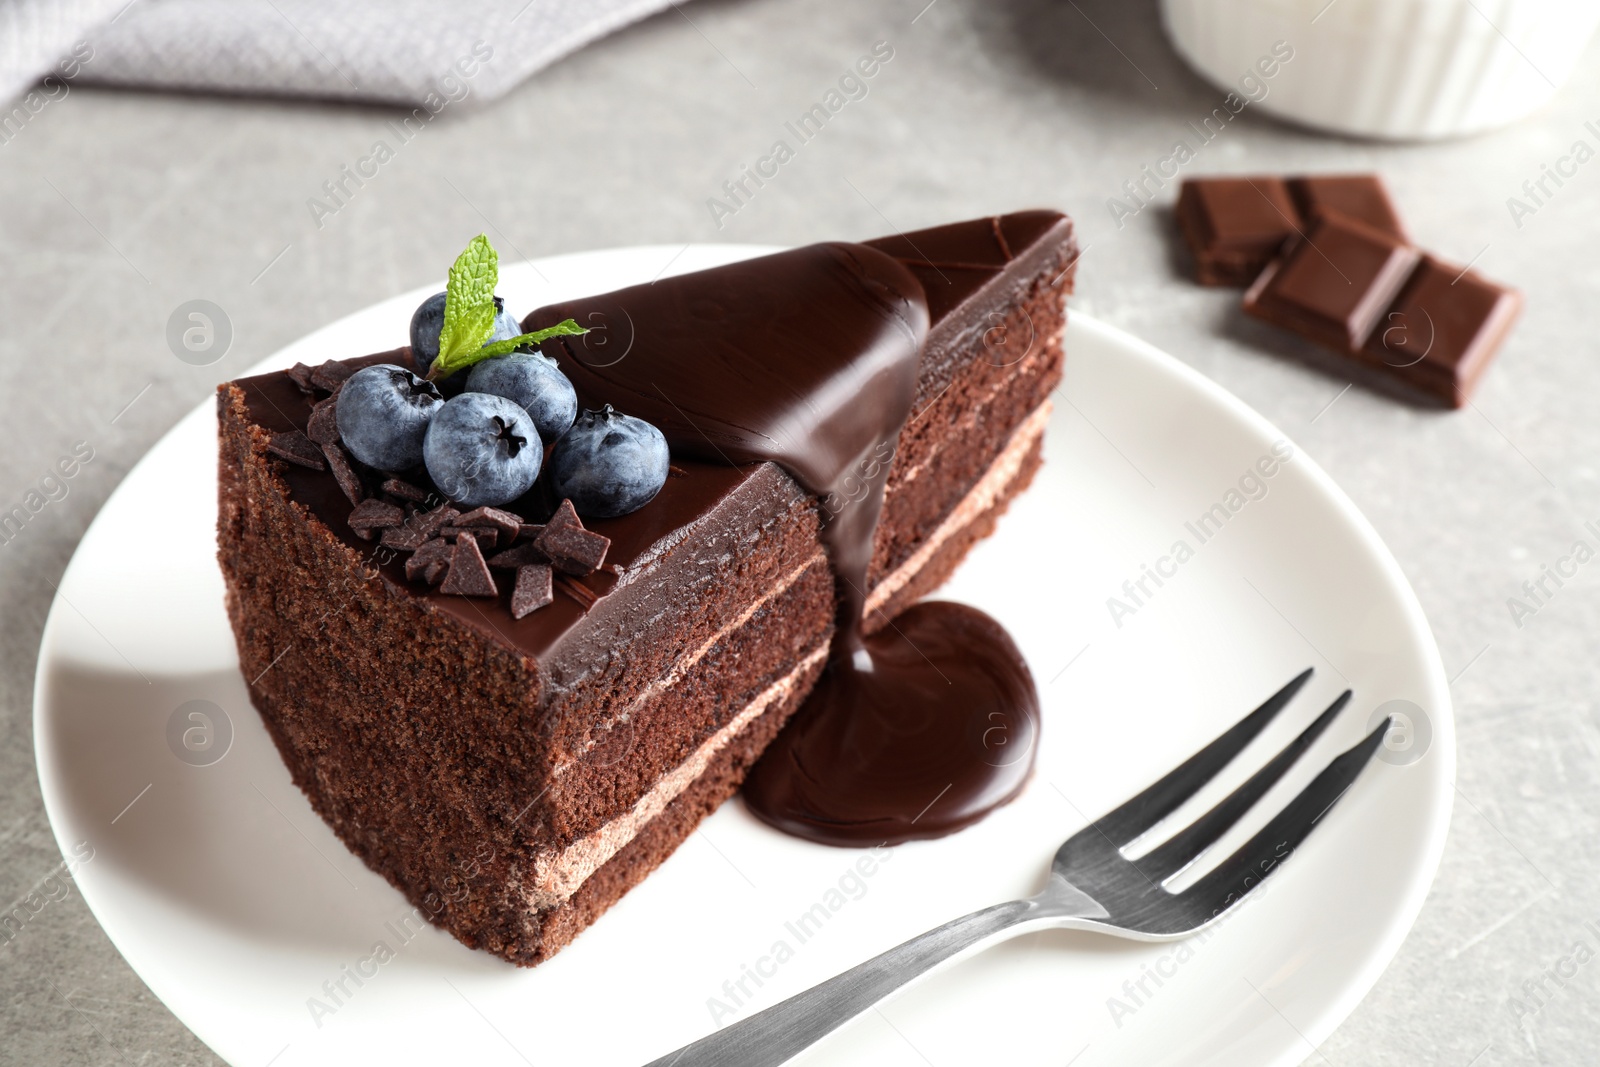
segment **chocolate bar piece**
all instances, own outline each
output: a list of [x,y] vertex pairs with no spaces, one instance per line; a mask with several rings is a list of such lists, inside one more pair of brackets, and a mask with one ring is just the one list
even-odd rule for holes
[[1406,243],[1407,238],[1380,178],[1372,174],[1283,177],[1262,176],[1186,179],[1182,185],[1176,210],[1177,219],[1196,264],[1197,280],[1206,285],[1248,286],[1291,238],[1301,233],[1317,213],[1336,213],[1348,216]]
[[1282,258],[1271,262],[1245,295],[1246,312],[1290,329],[1333,349],[1360,348],[1417,264],[1420,254],[1407,244],[1347,218],[1334,215],[1319,215]]
[[1519,293],[1425,255],[1362,349],[1365,357],[1382,363],[1385,371],[1457,407],[1464,406],[1522,308]]
[[1376,174],[1345,174],[1338,175],[1304,176],[1289,178],[1285,184],[1302,220],[1308,221],[1319,213],[1336,213],[1352,218],[1409,244],[1409,240],[1382,180]]
[[1244,296],[1245,313],[1291,330],[1348,358],[1342,369],[1360,368],[1365,379],[1411,396],[1463,407],[1520,309],[1520,295],[1468,271],[1462,272],[1388,235],[1345,216],[1329,213],[1315,215],[1307,228],[1260,275]]

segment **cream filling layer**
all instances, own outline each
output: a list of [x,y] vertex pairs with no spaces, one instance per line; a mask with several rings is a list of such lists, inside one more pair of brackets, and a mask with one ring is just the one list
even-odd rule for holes
[[690,758],[661,778],[630,810],[562,850],[545,852],[535,859],[533,884],[527,898],[531,907],[538,910],[555,906],[570,897],[589,876],[631,841],[643,827],[703,774],[714,758],[766,710],[791,695],[803,672],[824,660],[828,646],[823,643],[807,654],[793,670],[763,691],[723,727],[703,742]]
[[877,611],[908,584],[945,544],[979,516],[991,508],[1017,476],[1028,453],[1042,435],[1051,415],[1053,403],[1047,398],[1022,421],[983,476],[939,526],[908,559],[883,579],[868,595],[865,606],[868,614]]
[[[774,586],[733,619],[717,630],[698,647],[675,662],[671,669],[645,687],[629,704],[626,710],[597,728],[598,732],[605,733],[628,721],[636,710],[650,699],[674,685],[720,641],[743,626],[758,612],[789,589],[804,573],[819,563],[826,564],[826,553],[820,549],[786,575]],[[570,767],[576,765],[601,739],[597,737],[590,740],[574,758],[569,759],[556,767],[551,774],[558,777]]]
[[[550,849],[536,855],[531,886],[525,892],[530,910],[549,910],[571,897],[584,881],[634,839],[641,830],[704,773],[719,753],[767,710],[790,695],[802,674],[827,656],[825,644],[810,651],[792,671],[760,693],[723,727],[706,739],[687,760],[662,777],[626,812],[562,849]],[[992,507],[1020,472],[1024,459],[1042,435],[1053,406],[1048,399],[1024,419],[982,477],[914,554],[881,581],[868,597],[866,611],[877,611],[896,593],[905,587],[945,544]],[[699,659],[721,636],[743,624],[765,602],[778,594],[815,561],[809,559],[776,589],[697,650],[690,662]],[[663,678],[676,682],[687,668],[687,664]]]
[[[956,430],[966,430],[975,425],[993,402],[1004,392],[1005,383],[1001,383],[981,402],[968,405],[954,424]],[[1059,351],[1064,332],[1064,327],[1046,339],[1046,343],[1037,350],[1020,358],[1014,365],[1018,375],[1025,373],[1040,361],[1048,357],[1052,352]],[[912,482],[936,457],[937,453],[904,473],[901,485]],[[926,415],[944,394],[942,393],[911,419],[913,423]]]

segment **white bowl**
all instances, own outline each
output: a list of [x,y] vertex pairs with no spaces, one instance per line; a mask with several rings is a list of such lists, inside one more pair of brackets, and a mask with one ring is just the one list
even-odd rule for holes
[[1587,0],[1162,0],[1164,26],[1178,52],[1205,77],[1264,111],[1306,125],[1342,133],[1385,139],[1431,139],[1480,132],[1513,122],[1545,104],[1570,76],[1600,21],[1600,5]]

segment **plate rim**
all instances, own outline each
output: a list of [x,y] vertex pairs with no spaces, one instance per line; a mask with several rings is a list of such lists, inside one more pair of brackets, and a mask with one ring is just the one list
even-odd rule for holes
[[[1234,394],[1176,356],[1127,331],[1068,306],[1067,330],[1091,334],[1103,343],[1136,354],[1200,394],[1238,423],[1270,439],[1286,439],[1295,446],[1297,464],[1347,521],[1395,594],[1406,625],[1420,636],[1425,670],[1442,700],[1429,709],[1437,782],[1429,807],[1416,815],[1426,822],[1426,843],[1402,896],[1385,901],[1388,922],[1365,956],[1363,966],[1297,1032],[1314,1050],[1354,1011],[1394,960],[1421,911],[1441,864],[1451,819],[1457,754],[1453,703],[1438,644],[1416,593],[1396,558],[1361,509],[1298,442]],[[42,802],[55,842],[65,857],[73,845],[64,838],[64,787],[49,767],[55,755],[49,729],[51,647],[57,643],[63,599],[58,586],[41,632],[34,677],[32,717],[35,765]],[[505,268],[561,271],[563,264],[609,258],[671,253],[664,277],[688,247],[704,255],[741,259],[783,250],[781,245],[692,242],[685,246],[666,244],[621,245],[516,261]],[[106,924],[94,900],[99,891],[74,882],[97,923],[130,968],[173,1015],[220,1058],[227,1059],[175,1006],[157,962],[129,955],[119,934]],[[383,305],[425,297],[435,287],[425,286],[367,304],[304,334],[240,371],[235,378],[276,368],[291,351]],[[208,398],[179,417],[129,468],[103,502],[76,545],[57,586],[64,585],[79,562],[83,545],[132,476],[161,444],[214,401]],[[1310,1055],[1291,1046],[1261,1063],[1261,1067],[1293,1067]]]

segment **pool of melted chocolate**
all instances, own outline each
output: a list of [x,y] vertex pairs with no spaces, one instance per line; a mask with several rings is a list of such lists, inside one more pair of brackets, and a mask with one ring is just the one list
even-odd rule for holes
[[606,403],[660,426],[675,457],[735,465],[771,460],[826,502],[823,536],[838,587],[838,614],[828,668],[806,703],[759,761],[745,786],[746,802],[757,816],[788,833],[833,845],[877,844],[940,836],[970,824],[1017,794],[1031,770],[1039,727],[1038,701],[1031,676],[1015,645],[995,621],[972,607],[946,602],[918,603],[870,636],[862,630],[866,577],[890,465],[881,461],[910,415],[930,313],[924,288],[904,263],[870,246],[830,242],[540,309],[527,318],[530,329],[571,317],[592,333],[548,343],[587,407]]
[[1019,794],[1031,771],[1039,730],[1039,709],[1033,681],[1014,644],[996,621],[974,608],[953,602],[925,601],[909,607],[888,626],[865,638],[856,654],[834,657],[807,701],[759,761],[743,786],[747,804],[766,822],[792,834],[832,845],[870,845],[941,836],[969,825]]

